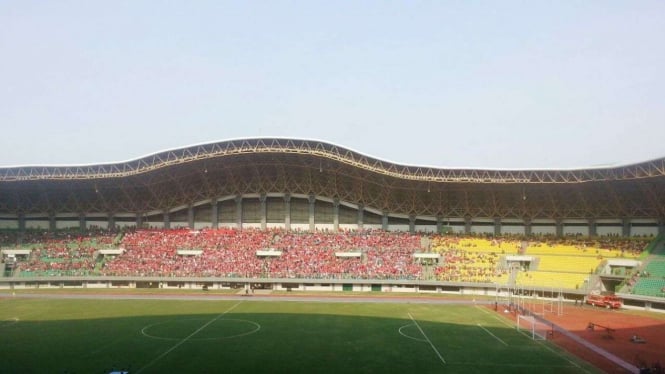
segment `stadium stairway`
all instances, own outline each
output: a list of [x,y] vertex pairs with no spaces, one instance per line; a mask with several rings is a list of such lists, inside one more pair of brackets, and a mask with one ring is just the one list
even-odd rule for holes
[[423,265],[422,268],[422,278],[426,280],[435,280],[434,266],[430,265]]

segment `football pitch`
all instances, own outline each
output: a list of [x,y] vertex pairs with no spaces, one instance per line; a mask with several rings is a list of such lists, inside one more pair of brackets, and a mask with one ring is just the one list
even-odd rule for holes
[[377,302],[277,301],[261,301],[250,298],[211,300],[78,299],[57,298],[53,299],[8,297],[0,300],[0,373],[105,373],[124,369],[132,373],[423,373],[594,373],[599,371],[547,342],[535,341],[515,329],[511,321],[484,306]]

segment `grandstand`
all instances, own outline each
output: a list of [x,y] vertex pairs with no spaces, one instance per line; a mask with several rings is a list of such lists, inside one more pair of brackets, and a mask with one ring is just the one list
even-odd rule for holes
[[665,296],[665,238],[661,237],[644,250],[642,257],[644,258],[643,265],[633,271],[630,279],[628,279],[624,287],[624,291],[636,295],[661,298]]
[[[73,279],[101,277],[111,282],[121,276],[128,285],[141,283],[135,277],[222,279],[260,279],[266,283],[296,279],[331,279],[366,290],[379,284],[393,290],[395,281],[415,289],[436,292],[484,292],[498,284],[546,288],[557,284],[573,293],[589,291],[581,286],[607,291],[624,282],[633,295],[648,283],[658,284],[656,276],[630,278],[640,271],[656,275],[658,266],[653,258],[642,258],[644,245],[665,230],[665,159],[612,167],[559,170],[507,170],[451,169],[402,165],[378,159],[325,142],[282,138],[258,138],[224,141],[165,151],[127,162],[80,166],[25,166],[0,168],[0,245],[6,255],[0,285],[14,284],[14,279],[61,284],[52,278]],[[28,258],[10,259],[10,251],[27,250]]]

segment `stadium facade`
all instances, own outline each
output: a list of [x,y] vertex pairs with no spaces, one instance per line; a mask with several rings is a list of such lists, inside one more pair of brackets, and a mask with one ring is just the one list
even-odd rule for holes
[[457,169],[405,165],[374,158],[340,146],[320,141],[280,138],[255,138],[223,141],[164,151],[129,161],[106,164],[59,166],[21,166],[0,168],[0,228],[22,230],[102,227],[145,226],[163,228],[246,227],[330,230],[368,228],[409,231],[444,231],[502,234],[601,235],[633,236],[652,235],[665,232],[665,158],[621,166],[558,170],[550,169],[533,170]]

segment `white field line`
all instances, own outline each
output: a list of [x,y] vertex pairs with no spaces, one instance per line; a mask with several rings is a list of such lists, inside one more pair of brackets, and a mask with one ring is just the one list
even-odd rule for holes
[[[588,371],[570,359],[565,355],[563,353],[553,349],[542,342],[536,341],[536,342],[557,355],[570,363],[576,367],[579,368],[588,373]],[[481,307],[477,306],[475,307],[481,310],[487,314],[492,316],[507,326],[515,329],[515,325],[512,325],[504,319],[498,318],[500,317],[495,316],[490,312]],[[521,330],[516,330],[521,334],[530,339],[532,338]]]
[[583,368],[575,362],[571,360],[562,353],[553,349],[545,344],[544,342],[536,341],[548,350],[562,358],[570,363],[576,367],[588,373],[590,373],[585,369]]
[[506,346],[508,346],[508,344],[498,337],[491,332],[480,324],[481,323],[477,323],[477,326],[484,330],[486,332],[497,340],[501,343]]
[[410,339],[421,342],[427,342],[425,339],[413,337],[405,334],[402,330],[403,329],[408,327],[413,326],[413,324],[410,324],[403,326],[398,329],[399,334],[409,339]]
[[498,317],[485,309],[481,307],[476,305],[475,307],[487,314],[491,316],[500,322],[509,327],[513,328],[516,326],[512,325],[504,319]]
[[416,326],[425,339],[430,345],[431,347],[442,362],[444,364],[446,364],[446,362],[438,350],[427,336],[420,326],[410,313],[408,313],[409,316]]
[[118,338],[106,344],[100,346],[87,354],[88,355],[82,356],[85,357],[89,357],[99,353],[106,350],[107,349],[112,346],[119,343],[121,341],[125,339],[123,338]]
[[13,325],[19,322],[19,318],[17,317],[12,317],[14,318],[9,318],[2,320],[0,320],[0,329],[6,327]]
[[140,373],[151,366],[155,363],[186,342],[190,339],[195,335],[204,329],[211,324],[219,319],[243,302],[241,301],[238,302],[225,311],[217,316],[206,323],[189,335],[181,340],[170,348],[161,354],[144,366],[136,371],[136,374]]
[[503,367],[526,368],[535,368],[533,369],[542,368],[571,368],[571,366],[562,364],[560,365],[546,364],[533,364],[523,363],[525,364],[517,363],[491,363],[469,362],[454,362],[447,365],[456,366],[465,366],[488,367]]

